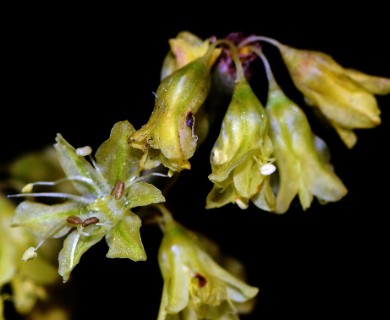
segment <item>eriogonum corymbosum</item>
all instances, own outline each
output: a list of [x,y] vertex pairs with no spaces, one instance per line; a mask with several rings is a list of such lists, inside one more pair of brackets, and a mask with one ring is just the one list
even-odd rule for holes
[[356,70],[346,69],[341,66],[330,56],[321,52],[297,49],[278,43],[278,47],[294,82],[296,86],[303,94],[308,104],[317,108],[335,129],[343,141],[350,149],[358,141],[353,129],[371,128],[381,124],[380,111],[374,94],[386,94],[390,93],[390,79],[386,78],[368,75]]
[[327,150],[323,141],[312,133],[309,123],[303,111],[284,94],[272,76],[270,69],[268,69],[269,75],[269,92],[266,110],[269,116],[271,129],[270,132],[279,175],[279,180],[276,201],[276,206],[275,211],[278,213],[283,213],[287,211],[291,202],[295,197],[298,194],[303,210],[309,208],[315,195],[321,202],[339,201],[348,191],[334,172],[328,158],[323,151]]
[[92,246],[105,237],[109,248],[107,258],[129,258],[135,261],[146,260],[146,255],[141,240],[140,233],[141,219],[130,209],[137,207],[160,202],[165,200],[159,189],[152,185],[144,182],[140,174],[142,151],[131,147],[128,143],[128,138],[135,130],[129,122],[123,121],[116,123],[111,132],[110,138],[99,147],[95,155],[96,161],[89,162],[84,156],[89,154],[88,148],[74,149],[61,135],[57,135],[55,147],[61,165],[67,177],[71,181],[79,194],[51,193],[26,193],[21,195],[28,196],[59,197],[67,200],[62,203],[51,205],[29,201],[24,201],[17,207],[13,223],[17,226],[22,226],[32,231],[36,235],[44,239],[51,237],[57,238],[67,235],[59,256],[59,272],[64,281],[68,280],[71,272],[78,263],[82,255]]
[[242,78],[236,83],[232,99],[223,120],[221,131],[211,152],[211,164],[212,172],[208,178],[215,184],[206,199],[206,208],[220,207],[228,203],[236,203],[243,209],[248,207],[250,199],[257,206],[263,210],[272,211],[275,205],[275,200],[270,185],[270,174],[264,170],[267,166],[274,167],[271,163],[272,145],[269,135],[269,125],[266,113],[264,108],[246,80]]
[[178,69],[170,75],[162,80],[156,92],[155,107],[147,123],[141,128],[131,135],[129,142],[132,146],[151,153],[166,167],[173,171],[180,171],[184,169],[190,169],[190,164],[188,159],[192,157],[195,151],[198,139],[194,129],[195,127],[195,116],[207,97],[210,85],[210,62],[216,49],[214,45],[211,45],[203,56]]
[[159,251],[159,263],[164,281],[163,291],[158,320],[168,320],[181,319],[185,320],[196,319],[238,319],[238,314],[235,304],[242,304],[254,298],[258,294],[258,289],[248,285],[218,265],[202,247],[202,243],[198,242],[196,234],[188,230],[170,218],[165,219],[164,236]]

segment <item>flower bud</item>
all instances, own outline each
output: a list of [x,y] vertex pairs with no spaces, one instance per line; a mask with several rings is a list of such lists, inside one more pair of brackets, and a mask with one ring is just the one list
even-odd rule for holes
[[190,169],[190,164],[188,160],[194,154],[196,147],[198,138],[194,131],[195,119],[195,115],[207,97],[210,84],[210,60],[215,48],[211,46],[206,54],[181,68],[162,80],[157,90],[156,94],[155,107],[147,123],[140,129],[130,136],[129,142],[133,147],[145,150],[149,148],[160,150],[159,160],[167,167],[173,171],[180,171],[183,169]]
[[267,115],[263,107],[246,80],[242,79],[236,83],[232,99],[222,123],[221,131],[211,153],[211,161],[212,173],[208,176],[214,185],[206,200],[206,208],[220,207],[230,202],[235,203],[242,209],[247,208],[251,199],[260,209],[271,211],[274,209],[274,197],[270,185],[270,177],[267,171],[265,175],[261,168],[271,161],[272,144],[268,134],[269,127]]
[[344,69],[328,55],[319,52],[295,49],[284,45],[280,45],[280,51],[296,86],[303,94],[308,104],[319,109],[320,111],[335,129],[343,141],[349,148],[353,147],[357,140],[356,136],[352,129],[371,128],[381,124],[380,113],[374,94],[385,94],[390,93],[390,79],[380,77],[370,76],[355,70]]

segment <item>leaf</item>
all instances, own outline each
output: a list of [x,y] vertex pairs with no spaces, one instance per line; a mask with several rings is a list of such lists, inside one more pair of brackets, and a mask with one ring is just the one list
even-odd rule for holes
[[109,248],[109,250],[106,256],[109,258],[128,258],[134,261],[142,261],[146,260],[146,255],[141,239],[140,235],[141,219],[135,214],[130,212],[130,214],[125,216],[109,233],[106,238]]
[[129,137],[135,130],[133,126],[127,121],[120,121],[115,124],[110,134],[110,138],[103,143],[98,149],[95,156],[98,166],[104,177],[105,177],[109,184],[115,185],[117,181],[126,182],[138,168],[140,160],[142,156],[142,151],[138,149],[134,149],[128,142]]
[[127,198],[129,202],[127,209],[141,206],[145,206],[150,204],[155,203],[165,202],[165,198],[159,189],[153,185],[140,180],[139,182],[130,185],[125,192]]
[[68,281],[70,276],[70,273],[79,262],[82,255],[90,248],[101,240],[104,236],[104,230],[99,227],[95,227],[93,230],[92,228],[88,231],[96,231],[89,236],[81,235],[78,230],[74,230],[65,240],[62,249],[59,254],[59,267],[58,272],[63,278],[64,283]]
[[39,237],[52,237],[56,238],[64,236],[70,229],[70,227],[66,222],[67,217],[74,215],[79,215],[83,213],[85,209],[79,204],[72,202],[67,202],[62,204],[50,205],[28,201],[24,201],[17,206],[14,217],[12,221],[12,226],[23,226]]
[[[100,176],[89,162],[82,156],[77,155],[76,151],[59,133],[56,138],[57,143],[54,146],[57,152],[58,158],[61,165],[63,169],[67,176],[76,177],[87,179],[94,183],[93,185],[91,184],[85,183],[78,181],[73,181],[74,186],[81,194],[98,193],[97,187],[103,187],[104,183],[101,176]],[[101,190],[104,191],[109,192],[109,190]]]

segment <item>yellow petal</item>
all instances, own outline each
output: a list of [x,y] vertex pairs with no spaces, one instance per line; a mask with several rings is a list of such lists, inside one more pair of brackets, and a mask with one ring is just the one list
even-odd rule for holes
[[377,94],[384,95],[390,93],[390,79],[388,78],[380,77],[376,76],[368,75],[357,70],[351,69],[346,69],[345,71],[347,76],[357,83],[366,90],[373,94]]

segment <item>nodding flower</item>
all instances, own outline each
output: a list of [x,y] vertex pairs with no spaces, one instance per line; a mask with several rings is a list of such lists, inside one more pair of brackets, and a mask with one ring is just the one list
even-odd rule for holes
[[390,93],[390,79],[386,78],[368,75],[356,70],[348,69],[342,67],[330,56],[321,52],[297,49],[284,45],[279,44],[278,46],[284,61],[296,86],[303,94],[308,104],[316,108],[328,121],[336,131],[344,143],[350,148],[354,146],[357,141],[356,135],[353,131],[354,129],[373,128],[381,123],[380,114],[380,110],[374,95],[379,94],[386,94]]
[[238,306],[253,299],[258,294],[258,288],[250,286],[217,264],[207,251],[203,247],[196,234],[188,230],[170,218],[165,218],[164,235],[159,251],[159,263],[164,281],[163,291],[158,320],[189,319],[238,319]]

